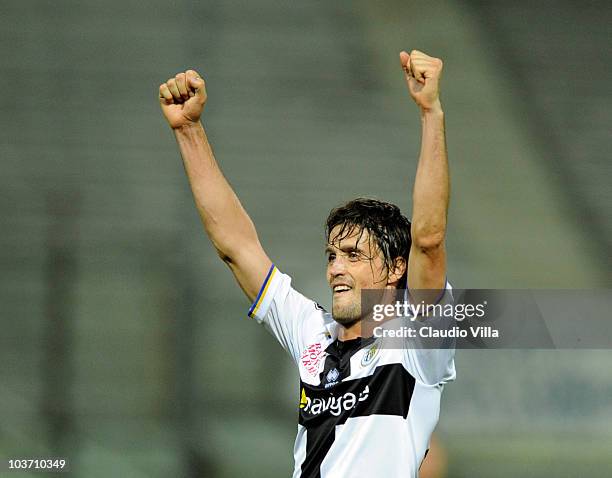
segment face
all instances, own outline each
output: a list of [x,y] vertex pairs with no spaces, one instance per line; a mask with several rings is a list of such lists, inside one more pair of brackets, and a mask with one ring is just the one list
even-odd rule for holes
[[[342,325],[350,325],[361,318],[361,290],[366,289],[374,289],[395,288],[397,282],[395,276],[390,277],[386,268],[383,256],[373,237],[370,236],[367,230],[361,231],[358,227],[346,237],[339,239],[340,225],[333,228],[330,234],[329,244],[326,249],[327,265],[327,280],[332,290],[332,314],[334,319]],[[396,281],[391,283],[390,279]]]

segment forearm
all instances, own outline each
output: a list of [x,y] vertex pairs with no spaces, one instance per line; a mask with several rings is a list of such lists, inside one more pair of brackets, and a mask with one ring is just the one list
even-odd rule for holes
[[241,248],[248,248],[250,244],[259,244],[255,227],[229,184],[223,175],[214,157],[213,152],[201,123],[197,122],[191,125],[175,129],[174,131],[199,214],[209,237],[222,259],[229,263],[239,253]]
[[424,249],[436,247],[442,243],[445,235],[449,197],[449,178],[444,125],[444,114],[439,103],[437,106],[421,113],[422,131],[421,148],[413,192],[412,239],[415,244]]

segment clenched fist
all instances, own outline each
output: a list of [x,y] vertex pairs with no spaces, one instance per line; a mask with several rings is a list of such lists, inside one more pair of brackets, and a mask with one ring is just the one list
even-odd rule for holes
[[160,85],[159,90],[159,99],[162,111],[171,127],[175,129],[190,125],[198,122],[204,107],[207,97],[204,81],[196,71],[192,70],[188,70],[183,73],[178,73],[175,77]]
[[439,97],[439,84],[443,68],[443,64],[442,60],[430,56],[417,50],[412,50],[410,54],[404,51],[400,52],[400,63],[405,73],[405,77],[411,97],[423,112],[441,108]]

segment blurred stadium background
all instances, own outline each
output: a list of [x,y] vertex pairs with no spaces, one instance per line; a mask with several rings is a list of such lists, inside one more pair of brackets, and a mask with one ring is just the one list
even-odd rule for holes
[[[0,458],[47,455],[68,456],[74,477],[289,477],[298,403],[297,378],[289,359],[264,330],[245,318],[248,305],[202,232],[174,141],[157,105],[157,85],[180,70],[195,68],[206,76],[209,95],[204,121],[220,164],[254,220],[267,253],[304,293],[329,305],[324,276],[322,225],[330,207],[362,194],[397,202],[408,214],[419,143],[418,116],[403,83],[397,52],[417,48],[445,59],[443,90],[453,187],[448,239],[450,280],[460,288],[611,288],[612,219],[610,31],[612,8],[609,2],[565,1],[302,1],[26,1],[4,0],[0,8],[2,76],[0,290]],[[446,388],[437,436],[446,452],[447,477],[612,477],[612,352],[606,351],[458,351],[458,380]]]

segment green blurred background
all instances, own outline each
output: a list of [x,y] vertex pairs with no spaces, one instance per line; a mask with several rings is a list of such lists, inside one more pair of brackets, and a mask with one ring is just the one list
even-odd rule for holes
[[[297,375],[289,358],[266,332],[245,317],[249,305],[202,232],[174,140],[157,106],[157,86],[180,70],[195,68],[206,77],[209,99],[203,119],[218,160],[257,226],[262,243],[280,269],[293,276],[296,288],[327,306],[330,300],[324,277],[323,222],[330,208],[357,195],[371,195],[398,203],[408,215],[420,137],[419,117],[403,82],[397,52],[416,48],[445,59],[443,90],[453,190],[448,239],[450,280],[459,288],[611,288],[612,217],[610,31],[612,3],[555,1],[303,1],[26,1],[4,0],[0,7],[1,97],[0,376],[0,458],[59,455],[69,457],[74,477],[290,477],[298,398]],[[612,355],[611,351],[458,351],[458,380],[446,388],[437,435],[447,455],[447,477],[612,477]]]

